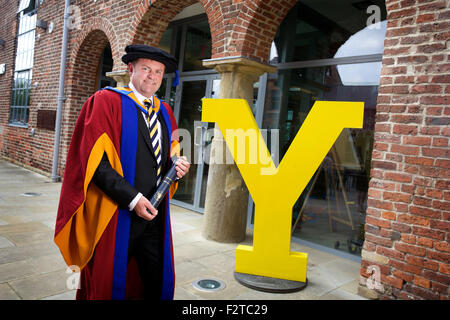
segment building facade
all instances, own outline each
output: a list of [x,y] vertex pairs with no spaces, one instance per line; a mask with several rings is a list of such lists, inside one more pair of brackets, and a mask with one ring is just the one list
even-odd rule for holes
[[[205,214],[205,236],[224,242],[238,241],[253,224],[254,205],[234,164],[214,165],[207,161],[214,140],[211,134],[214,124],[201,123],[201,98],[246,98],[260,128],[264,131],[267,145],[276,164],[281,161],[315,101],[364,101],[364,121],[362,129],[345,129],[341,134],[293,208],[292,237],[338,254],[344,254],[361,261],[360,293],[372,298],[389,299],[449,299],[450,269],[450,175],[449,144],[450,129],[449,84],[450,8],[446,0],[198,0],[70,1],[66,17],[69,35],[65,65],[64,97],[58,97],[65,3],[54,0],[1,0],[0,7],[3,17],[0,23],[0,157],[47,174],[54,171],[62,178],[65,167],[65,159],[77,117],[85,100],[97,90],[109,85],[126,85],[129,81],[125,66],[121,61],[125,46],[132,43],[143,43],[163,48],[179,58],[179,84],[174,86],[174,75],[167,75],[157,95],[171,104],[180,127],[189,132],[192,140],[190,150],[185,150],[193,164],[191,172],[181,183],[173,203]],[[56,169],[53,162],[55,134],[60,137],[59,152]],[[56,130],[58,99],[63,102],[61,112],[61,131]]]

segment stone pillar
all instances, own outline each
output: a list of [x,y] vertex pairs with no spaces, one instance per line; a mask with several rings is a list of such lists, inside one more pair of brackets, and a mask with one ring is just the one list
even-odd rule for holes
[[130,73],[126,70],[122,71],[117,71],[107,72],[105,76],[110,77],[114,79],[117,83],[117,87],[123,87],[128,85],[130,80],[129,74]]
[[[237,167],[233,161],[227,163],[225,158],[232,159],[231,155],[225,156],[229,152],[222,135],[216,126],[216,131],[211,147],[211,157],[224,154],[222,164],[210,163],[209,167],[204,216],[203,236],[207,239],[228,243],[240,242],[245,239],[246,231],[248,196],[248,191]],[[215,69],[221,76],[219,99],[246,99],[250,107],[253,105],[253,85],[263,73],[276,71],[275,67],[241,57],[234,58],[203,60],[203,65]]]

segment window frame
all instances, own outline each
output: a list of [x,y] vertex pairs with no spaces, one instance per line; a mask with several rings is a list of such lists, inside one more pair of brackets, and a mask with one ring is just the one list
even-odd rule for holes
[[[14,60],[14,72],[12,82],[8,125],[17,127],[28,128],[32,77],[34,62],[34,58],[36,23],[37,0],[31,0],[27,6],[18,11],[17,16],[18,23],[17,27],[16,44]],[[19,45],[22,39],[26,39],[27,37],[33,39],[32,44],[28,49],[20,51]],[[24,19],[32,18],[29,25],[22,25],[26,23]],[[21,8],[22,0],[19,4],[19,9]],[[25,78],[20,76],[26,74]],[[22,84],[21,79],[25,79]]]

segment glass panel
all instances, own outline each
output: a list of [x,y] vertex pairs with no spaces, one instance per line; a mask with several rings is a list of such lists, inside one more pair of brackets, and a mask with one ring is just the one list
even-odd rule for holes
[[208,68],[202,66],[202,60],[211,58],[211,49],[212,45],[209,24],[207,20],[203,20],[199,22],[192,23],[187,26],[186,39],[184,54],[183,71],[189,71],[204,70]]
[[25,72],[16,73],[15,76],[13,88],[12,101],[12,105],[15,106],[26,106],[27,96],[30,89],[30,71],[23,71]]
[[160,49],[164,50],[169,53],[171,52],[171,46],[172,40],[173,28],[167,28],[164,33],[162,37],[158,46]]
[[25,9],[29,6],[31,0],[20,0],[18,11],[19,12]]
[[174,28],[174,33],[176,29],[176,32],[175,34],[176,36],[175,44],[176,43],[174,50],[175,48],[175,56],[178,60],[180,64],[181,63],[180,58],[181,46],[181,42],[183,30],[183,26],[181,25],[177,26],[172,28]]
[[17,41],[16,57],[16,61],[15,70],[19,70],[32,68],[33,64],[34,47],[35,39],[35,35],[36,15],[28,16],[21,13],[19,23],[19,29]]
[[117,83],[114,79],[106,76],[106,73],[111,72],[113,68],[113,62],[112,53],[109,43],[105,48],[102,53],[101,61],[102,63],[101,67],[99,71],[100,72],[99,77],[99,90],[100,88],[104,88],[107,86],[116,87]]
[[[372,54],[381,54],[383,50],[386,27],[386,22],[380,22],[386,19],[385,2],[378,0],[359,6],[347,1],[329,1],[303,0],[291,9],[279,28],[272,47],[270,58],[271,63],[277,63],[354,56]],[[371,17],[367,12],[368,5],[375,5],[378,15]]]
[[169,96],[167,96],[166,95],[165,100],[173,109],[175,106],[175,101],[176,91],[177,87],[171,86],[170,89]]
[[9,118],[11,123],[11,119],[15,118],[14,117],[14,114],[13,116],[15,109],[16,108],[10,108]]
[[18,12],[20,12],[24,14],[28,14],[36,11],[37,0],[24,0],[20,2]]
[[162,100],[165,100],[166,84],[167,86],[168,78],[166,77],[162,79],[161,85],[157,92],[156,91],[155,96]]
[[[155,94],[158,98],[168,103],[172,108],[173,109],[175,105],[175,103],[176,89],[178,88],[171,85],[174,77],[171,75],[164,78],[163,79],[162,83],[159,89]],[[167,85],[170,84],[169,92],[167,92]]]
[[24,122],[25,124],[28,123],[29,117],[29,113],[30,109],[28,108],[26,108],[25,111],[25,118]]
[[380,78],[382,64],[380,60],[380,62],[363,63],[359,64],[355,64],[337,65],[337,71],[333,69],[333,71],[340,80],[344,86],[378,86]]
[[209,154],[206,154],[206,152],[210,152],[210,147],[209,147],[212,141],[213,136],[210,134],[213,130],[209,130],[214,128],[214,123],[208,123],[208,128],[207,128],[209,131],[204,130],[204,134],[202,138],[203,148],[203,157],[202,157],[204,165],[202,179],[201,191],[199,207],[204,209],[205,204],[207,185],[208,176],[209,170]]
[[17,42],[17,48],[16,61],[15,70],[21,70],[25,68],[27,64],[25,58],[25,54],[27,51],[27,47],[26,49],[28,39],[27,38],[27,34],[18,37]]
[[17,72],[16,71],[12,90],[11,103],[11,108],[14,109],[10,114],[10,122],[18,124],[26,124],[28,120],[28,115],[29,111],[27,110],[30,102],[31,73],[31,70],[26,70],[28,71]]
[[24,119],[24,110],[25,109],[21,108],[19,110],[19,117],[18,115],[19,122],[23,123]]
[[[280,70],[275,74],[271,74],[268,78],[263,125],[264,129],[279,129],[279,143],[281,160],[286,152],[314,103],[318,100],[329,101],[361,101],[365,103],[363,129],[345,129],[340,136],[316,173],[294,206],[292,222],[297,224],[293,235],[319,244],[360,255],[363,236],[360,232],[363,228],[369,178],[374,129],[380,63],[354,64],[300,69]],[[357,77],[353,76],[363,73]]]
[[19,18],[19,25],[18,34],[20,35],[25,33],[29,31],[34,29],[36,24],[36,14],[30,15],[25,15],[22,13],[20,13]]
[[[180,109],[178,125],[180,129],[185,129],[190,133],[191,143],[185,143],[191,150],[185,150],[181,154],[187,156],[191,166],[189,172],[180,182],[177,191],[174,196],[174,199],[182,201],[194,205],[195,186],[198,166],[193,160],[194,158],[194,152],[198,152],[194,145],[193,140],[195,136],[195,123],[200,123],[201,117],[201,99],[205,96],[206,88],[206,80],[200,80],[198,81],[182,81],[182,94],[180,104]],[[182,145],[183,147],[183,141],[181,141]]]

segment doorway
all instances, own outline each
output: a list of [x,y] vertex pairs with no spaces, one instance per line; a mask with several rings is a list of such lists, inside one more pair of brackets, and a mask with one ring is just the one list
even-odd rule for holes
[[171,202],[188,209],[203,213],[204,209],[207,181],[209,166],[204,160],[210,156],[204,153],[210,149],[206,147],[211,143],[212,136],[207,134],[207,130],[214,127],[214,123],[206,123],[201,121],[202,103],[202,98],[216,98],[219,90],[220,80],[220,75],[216,74],[211,74],[207,75],[201,75],[181,77],[175,96],[174,112],[180,131],[180,141],[182,149],[181,154],[187,156],[191,166],[189,173],[179,182],[178,189]]

